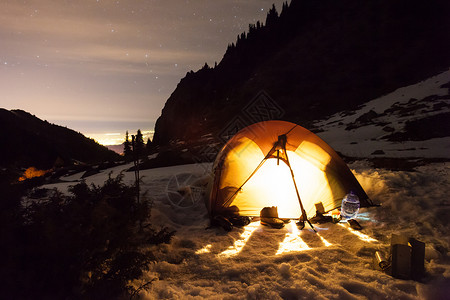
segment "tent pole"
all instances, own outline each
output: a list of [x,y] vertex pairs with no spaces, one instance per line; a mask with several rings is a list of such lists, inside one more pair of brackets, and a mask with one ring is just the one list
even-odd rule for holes
[[291,173],[291,175],[294,185],[295,189],[302,213],[303,222],[307,221],[306,222],[308,223],[315,233],[317,233],[317,232],[309,220],[308,221],[307,215],[302,203],[301,198],[299,194],[298,188],[295,180],[294,173],[291,167],[287,153],[285,145],[283,145],[283,151],[285,152],[286,160],[288,166]]
[[[308,219],[307,215],[302,203],[301,199],[295,179],[293,170],[292,170],[287,153],[286,147],[287,139],[286,134],[278,136],[278,141],[272,148],[255,169],[239,188],[224,202],[224,206],[228,205],[231,200],[242,188],[250,179],[261,167],[274,151],[277,151],[277,157],[279,161],[279,150],[276,148],[280,147],[284,152],[286,159],[286,163],[289,168],[294,185],[297,197],[299,201],[300,206],[302,213],[303,222],[307,222],[315,233],[317,233],[314,227]],[[288,133],[296,127],[294,126]]]

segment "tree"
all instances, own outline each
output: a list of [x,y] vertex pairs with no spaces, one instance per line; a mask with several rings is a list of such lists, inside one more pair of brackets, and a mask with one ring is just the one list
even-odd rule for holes
[[127,130],[126,133],[124,144],[124,151],[123,153],[126,160],[130,159],[132,157],[132,153],[131,144],[129,140],[129,135]]
[[208,64],[207,63],[206,61],[205,63],[201,70],[209,70],[210,68]]
[[146,150],[149,155],[153,149],[153,144],[151,140],[150,139],[149,137],[147,140],[146,146]]
[[135,142],[134,149],[132,150],[136,151],[136,153],[135,155],[139,158],[143,156],[144,155],[145,145],[143,140],[143,136],[140,129],[139,128],[135,137]]
[[[150,201],[138,201],[135,194],[135,187],[123,183],[123,173],[114,178],[108,177],[103,186],[89,185],[83,181],[69,189],[69,196],[55,190],[46,201],[37,201],[26,208],[19,205],[24,186],[3,189],[2,197],[6,196],[5,201],[0,201],[0,234],[2,238],[0,245],[1,260],[0,277],[0,287],[2,291],[2,298],[9,299],[127,299],[137,291],[130,285],[131,281],[141,276],[157,258],[149,246],[170,242],[175,232],[166,227],[155,229],[149,219],[151,206]],[[0,181],[0,187],[5,187]]]
[[282,9],[280,16],[284,16],[288,10],[289,8],[289,6],[287,2],[283,2]]
[[259,30],[262,28],[262,25],[260,21],[257,21],[256,25],[256,29]]
[[270,26],[277,21],[278,17],[278,13],[274,4],[273,4],[271,9],[269,11],[266,18],[266,26],[268,27]]

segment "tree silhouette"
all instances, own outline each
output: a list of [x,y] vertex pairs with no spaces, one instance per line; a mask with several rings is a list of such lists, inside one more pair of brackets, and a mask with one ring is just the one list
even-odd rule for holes
[[138,129],[135,139],[134,151],[136,151],[136,155],[139,159],[140,158],[145,154],[145,145],[143,140],[143,136],[140,129]]
[[[49,195],[45,189],[37,189],[44,193],[46,201],[37,201],[26,207],[20,206],[20,199],[33,188],[42,184],[32,179],[23,183],[11,185],[0,178],[0,187],[2,191],[2,201],[0,201],[0,235],[2,239],[0,246],[1,261],[0,276],[1,299],[129,299],[137,290],[129,284],[134,279],[139,278],[157,258],[157,253],[153,253],[149,246],[164,243],[169,243],[175,232],[166,227],[154,229],[150,220],[150,201],[138,201],[135,194],[135,186],[128,186],[123,181],[123,173],[114,178],[110,176],[102,186],[90,185],[83,181],[69,188],[69,195],[55,190]],[[143,246],[149,250],[142,251]]]
[[271,26],[278,18],[278,13],[274,4],[273,4],[271,9],[269,11],[266,18],[266,26]]
[[124,144],[124,151],[123,153],[126,160],[129,160],[131,158],[132,154],[131,143],[129,139],[129,134],[127,130],[126,132]]
[[150,154],[152,152],[153,148],[153,144],[151,140],[150,139],[150,138],[147,139],[146,148],[147,154]]

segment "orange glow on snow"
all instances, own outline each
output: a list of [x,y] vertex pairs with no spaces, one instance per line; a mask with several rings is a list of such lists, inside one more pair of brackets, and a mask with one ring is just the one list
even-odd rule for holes
[[317,234],[320,238],[324,244],[326,246],[324,247],[329,247],[333,245],[333,244],[329,242],[323,237],[318,233]]
[[300,251],[311,250],[311,248],[302,240],[300,236],[300,232],[297,227],[294,220],[290,220],[289,227],[287,228],[289,231],[286,235],[285,239],[280,244],[277,252],[276,255],[279,255],[285,253],[296,251]]
[[259,221],[257,222],[253,222],[248,225],[244,227],[244,231],[241,235],[237,240],[235,240],[234,244],[224,251],[218,254],[218,257],[229,257],[234,256],[240,253],[244,247],[254,231],[260,227],[260,223]]
[[51,169],[49,170],[39,170],[34,167],[29,167],[19,179],[19,181],[24,181],[24,180],[42,176],[51,171]]
[[351,232],[353,234],[357,236],[358,236],[359,239],[365,242],[371,243],[372,242],[377,242],[379,241],[369,236],[351,228],[341,223],[338,223],[338,225],[345,228]]
[[211,248],[212,246],[213,245],[209,244],[207,245],[203,248],[196,251],[195,254],[204,254],[209,253],[211,252]]

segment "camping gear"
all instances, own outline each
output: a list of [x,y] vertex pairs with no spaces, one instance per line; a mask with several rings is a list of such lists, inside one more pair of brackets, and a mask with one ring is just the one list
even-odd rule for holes
[[284,227],[285,226],[284,221],[278,218],[261,218],[261,222],[260,220],[261,225],[264,225],[269,226],[273,228],[280,229]]
[[240,216],[257,217],[263,207],[277,206],[279,218],[299,219],[303,215],[303,222],[316,213],[315,203],[322,202],[325,213],[341,206],[342,199],[349,190],[353,190],[360,200],[361,207],[365,207],[373,205],[356,179],[345,163],[334,150],[316,135],[303,127],[284,121],[266,121],[250,125],[241,130],[227,142],[218,154],[213,167],[214,176],[209,197],[206,204],[210,217],[226,214],[227,208],[235,205]]
[[331,222],[329,223],[333,222],[333,220],[332,216],[327,216],[322,214],[321,212],[317,211],[316,210],[316,215],[310,219],[310,222],[314,224],[316,223],[321,224]]
[[353,219],[348,220],[347,222],[352,229],[357,230],[362,230],[362,226],[357,221]]
[[421,279],[424,276],[425,272],[424,259],[425,261],[425,243],[424,243],[413,238],[409,238],[409,243],[411,246],[411,275],[412,279],[417,280]]
[[315,203],[316,213],[325,214],[325,210],[323,206],[322,202],[318,202],[320,203]]
[[229,220],[232,224],[233,226],[242,227],[247,225],[251,223],[251,219],[249,217],[243,216],[233,216],[229,218]]
[[276,205],[271,207],[265,207],[261,210],[260,215],[260,222],[262,225],[266,225],[275,228],[279,229],[284,227],[284,221],[278,218],[278,213]]
[[351,219],[356,218],[357,215],[359,211],[360,206],[360,202],[358,197],[352,190],[351,192],[345,195],[342,201],[341,208],[341,218],[345,220],[346,219]]
[[229,220],[229,219],[221,215],[217,215],[212,218],[211,221],[211,226],[218,226],[223,228],[224,230],[229,232],[230,231],[233,229],[233,225]]
[[273,218],[277,218],[278,216],[278,210],[276,206],[271,206],[273,207],[264,207],[260,212],[260,217]]
[[335,223],[339,223],[341,221],[340,212],[338,209],[336,209],[332,211],[331,214],[333,221],[331,222]]
[[413,238],[409,238],[402,235],[393,234],[391,240],[391,275],[396,278],[405,279],[413,279],[418,280],[423,277],[425,270],[424,266],[425,250],[425,243],[424,243]]
[[408,245],[400,244],[393,244],[391,250],[392,262],[391,275],[396,278],[403,279],[411,279],[411,249]]
[[323,205],[322,202],[318,202],[320,203],[315,203],[316,213],[314,217],[310,218],[310,222],[314,224],[317,223],[321,224],[329,222],[333,222],[333,220],[332,216],[325,216],[325,210]]
[[380,251],[376,251],[374,257],[373,261],[373,265],[374,269],[378,270],[387,271],[387,270],[390,266],[390,264],[385,257]]

